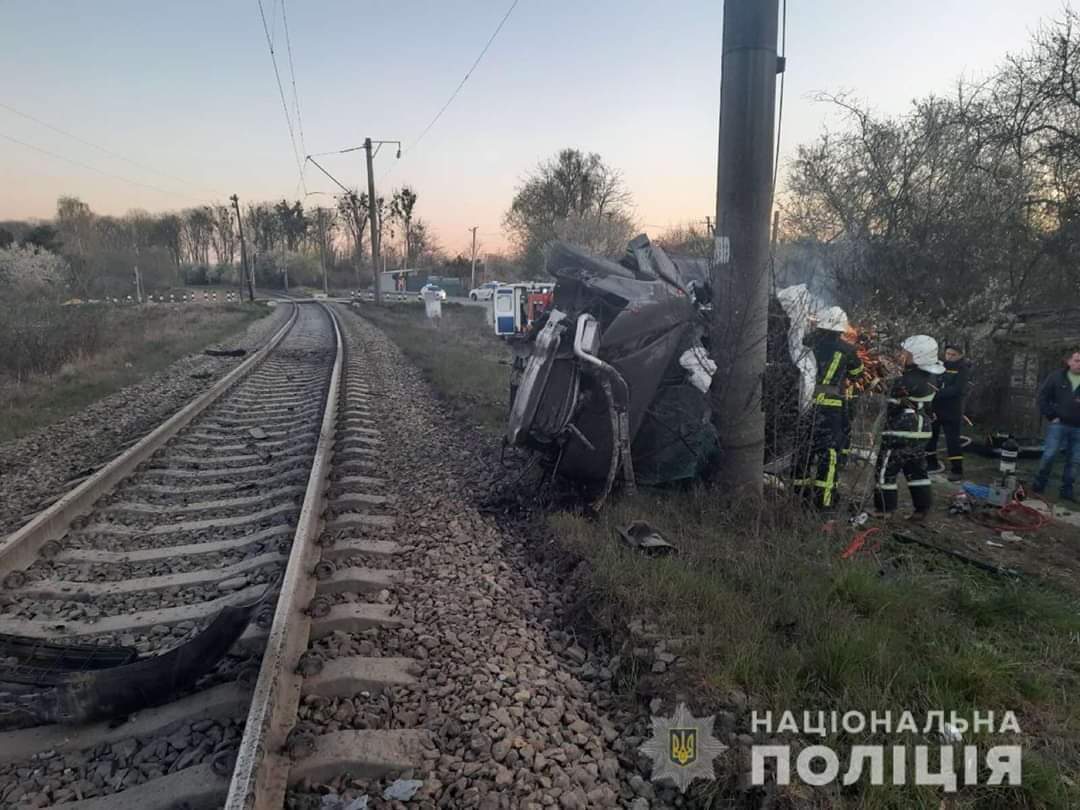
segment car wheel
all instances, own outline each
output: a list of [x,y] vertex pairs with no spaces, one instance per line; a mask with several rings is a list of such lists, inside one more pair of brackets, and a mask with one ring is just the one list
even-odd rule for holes
[[469,297],[471,301],[475,302],[479,299],[478,298],[477,294],[473,293],[471,293]]

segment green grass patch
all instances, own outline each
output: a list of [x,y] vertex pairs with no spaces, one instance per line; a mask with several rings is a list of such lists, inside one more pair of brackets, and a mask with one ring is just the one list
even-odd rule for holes
[[80,307],[80,317],[94,316],[98,321],[95,328],[102,336],[93,350],[76,353],[52,373],[32,375],[18,384],[11,380],[3,384],[0,395],[0,441],[8,441],[60,420],[121,389],[161,370],[185,355],[199,351],[242,331],[253,321],[268,314],[270,310],[262,304],[224,304],[211,307],[196,306],[174,307]]

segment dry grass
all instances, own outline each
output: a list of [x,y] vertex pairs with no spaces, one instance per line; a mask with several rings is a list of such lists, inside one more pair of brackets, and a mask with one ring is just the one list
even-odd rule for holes
[[[70,347],[51,373],[31,373],[20,382],[10,377],[0,385],[0,441],[7,441],[59,420],[95,401],[160,370],[186,354],[198,351],[239,331],[270,310],[261,305],[251,306],[220,305],[215,307],[190,306],[164,307],[66,307],[57,311],[56,318],[76,318],[86,322],[85,328],[100,337]],[[69,331],[71,325],[58,320],[50,325],[56,332]],[[48,332],[43,339],[49,343]]]
[[436,391],[461,419],[471,425],[499,431],[504,427],[509,393],[509,351],[486,323],[483,308],[451,304],[442,305],[443,317],[437,326],[425,318],[423,304],[397,303],[377,308],[372,304],[361,304],[360,314],[383,329],[421,371]]

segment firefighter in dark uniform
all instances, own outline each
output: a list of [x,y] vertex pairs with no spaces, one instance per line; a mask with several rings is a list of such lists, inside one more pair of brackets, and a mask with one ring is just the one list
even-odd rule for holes
[[886,419],[876,463],[875,504],[880,516],[886,516],[896,511],[898,504],[898,474],[903,472],[915,508],[911,520],[923,521],[932,507],[932,489],[926,466],[926,443],[932,434],[932,404],[935,396],[934,377],[943,373],[945,369],[938,359],[938,343],[930,336],[916,335],[903,341],[901,357],[904,368],[902,375],[891,384],[888,393]]
[[949,481],[959,481],[963,479],[963,453],[961,443],[961,432],[963,416],[963,404],[970,380],[970,363],[964,358],[962,349],[954,344],[946,344],[945,351],[944,373],[939,380],[938,389],[933,403],[934,421],[931,438],[927,446],[927,464],[930,472],[944,472],[946,467],[939,462],[937,452],[940,434],[944,433],[946,443]]
[[805,431],[808,441],[808,448],[801,452],[794,485],[822,509],[830,509],[836,506],[837,477],[842,451],[846,445],[847,402],[845,389],[848,382],[861,376],[864,369],[854,347],[842,339],[842,335],[848,328],[847,316],[840,307],[830,307],[821,314],[804,341],[815,357],[817,369],[813,399],[807,414],[808,426]]

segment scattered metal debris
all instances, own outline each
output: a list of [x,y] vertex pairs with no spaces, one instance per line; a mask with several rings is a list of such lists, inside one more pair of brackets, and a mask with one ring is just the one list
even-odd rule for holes
[[657,556],[678,553],[678,549],[666,540],[660,532],[645,521],[635,521],[625,527],[618,527],[617,532],[624,544],[652,556]]
[[367,810],[369,798],[365,795],[352,799],[345,799],[335,792],[323,795],[321,800],[319,810]]
[[383,791],[383,800],[409,801],[414,796],[423,785],[422,780],[408,779],[397,779]]
[[271,583],[261,597],[248,603],[223,608],[205,629],[191,640],[160,655],[137,659],[130,648],[64,644],[6,636],[0,649],[0,683],[21,685],[0,695],[0,725],[21,725],[37,723],[79,724],[119,717],[170,700],[179,692],[190,687],[219,661],[243,632],[256,609],[267,599],[272,599],[276,584]]

